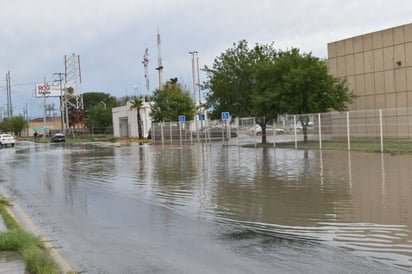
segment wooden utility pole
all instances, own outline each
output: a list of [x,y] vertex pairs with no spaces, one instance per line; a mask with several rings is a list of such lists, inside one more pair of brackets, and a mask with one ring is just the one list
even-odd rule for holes
[[12,105],[11,92],[11,88],[10,71],[8,71],[6,75],[6,82],[7,100],[7,118],[11,118],[13,115]]

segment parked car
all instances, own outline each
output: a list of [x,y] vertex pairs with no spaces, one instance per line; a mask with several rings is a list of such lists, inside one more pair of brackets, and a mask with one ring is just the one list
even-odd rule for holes
[[65,142],[65,135],[62,133],[57,133],[55,134],[51,137],[51,141],[54,142]]
[[[208,128],[200,129],[199,132],[199,137],[202,138],[208,137],[213,138],[222,138],[227,136],[227,132],[225,128],[215,127],[211,127],[213,128]],[[230,137],[233,138],[237,137],[238,135],[236,131],[237,130],[231,129],[230,132]],[[196,136],[196,133],[194,133],[194,136]]]
[[0,148],[1,148],[5,147],[9,145],[13,147],[14,147],[15,143],[15,141],[14,137],[10,134],[0,134]]
[[[300,121],[299,120],[296,124],[296,131],[300,131],[304,128],[303,127]],[[313,122],[308,122],[307,127],[308,130],[313,130],[314,127]],[[289,128],[289,130],[293,131],[295,128],[293,124],[291,124]]]
[[[249,131],[256,132],[256,135],[261,135],[262,133],[262,129],[260,125],[256,124],[254,128],[253,126]],[[266,125],[266,135],[273,135],[273,127],[268,125],[267,127]],[[278,134],[284,134],[285,132],[286,131],[282,128],[275,128],[275,133]]]

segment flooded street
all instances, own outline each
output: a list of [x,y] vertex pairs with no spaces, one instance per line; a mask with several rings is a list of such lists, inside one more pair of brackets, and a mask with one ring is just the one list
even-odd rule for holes
[[400,273],[412,271],[412,156],[399,156],[343,151],[321,151],[263,148],[244,148],[219,144],[202,144],[184,147],[141,145],[135,143],[109,144],[35,144],[27,142],[0,151],[0,185],[28,214],[59,250],[60,254],[80,273],[342,273]]

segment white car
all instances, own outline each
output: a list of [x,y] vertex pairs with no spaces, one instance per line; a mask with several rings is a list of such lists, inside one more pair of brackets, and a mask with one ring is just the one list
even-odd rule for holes
[[9,134],[0,134],[0,148],[8,146],[8,145],[14,147],[15,143],[15,140],[13,136]]
[[[256,132],[256,135],[260,135],[262,133],[262,129],[260,125],[256,124],[254,128],[253,126],[249,131]],[[266,128],[266,134],[269,135],[273,135],[273,127],[269,125],[267,125]],[[281,134],[285,133],[285,130],[281,128],[275,128],[275,134]]]

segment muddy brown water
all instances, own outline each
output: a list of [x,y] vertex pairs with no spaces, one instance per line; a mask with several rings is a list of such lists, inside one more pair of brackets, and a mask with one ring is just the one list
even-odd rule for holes
[[341,273],[399,273],[412,271],[412,156],[396,156],[384,154],[340,151],[322,151],[262,148],[254,149],[218,144],[205,144],[181,147],[128,144],[36,144],[22,142],[11,148],[0,150],[0,184],[25,210],[59,250],[61,254],[77,271],[87,273]]

